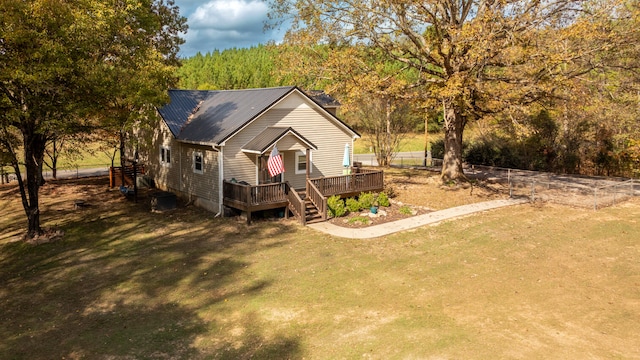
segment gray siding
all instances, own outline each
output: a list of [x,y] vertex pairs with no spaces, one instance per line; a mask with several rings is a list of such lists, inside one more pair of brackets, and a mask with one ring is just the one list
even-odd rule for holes
[[[179,160],[180,143],[176,141],[164,122],[160,120],[155,128],[151,132],[151,142],[144,146],[145,151],[140,151],[140,160],[146,165],[147,174],[153,178],[157,187],[164,190],[177,190],[179,186],[180,175]],[[171,149],[171,162],[167,166],[160,163],[160,146],[165,146]]]
[[[211,147],[198,146],[186,144],[182,144],[181,154],[182,170],[182,187],[181,191],[192,196],[208,201],[218,203],[219,191],[218,175],[219,171],[218,164],[218,152],[212,150]],[[200,152],[203,157],[203,170],[202,175],[194,171],[194,152]]]
[[[180,143],[176,141],[163,121],[159,121],[158,125],[151,133],[151,142],[145,146],[141,146],[140,159],[146,166],[147,174],[153,178],[157,188],[177,193],[180,197],[193,201],[199,206],[215,212],[219,211],[219,185],[218,178],[219,172],[218,153],[210,147],[199,146]],[[200,151],[203,156],[203,174],[193,172],[193,151]],[[171,163],[163,166],[160,161],[160,150],[161,146],[169,147],[171,151]]]
[[[264,114],[228,140],[224,147],[224,163],[225,179],[235,178],[246,181],[252,184],[256,184],[256,154],[244,154],[240,148],[268,126],[291,127],[318,147],[317,151],[312,152],[313,165],[311,177],[331,176],[342,175],[343,168],[342,163],[345,143],[352,144],[352,134],[337,124],[331,119],[307,104],[298,94],[291,94],[292,99],[287,99],[283,103]],[[296,175],[294,167],[295,151],[287,151],[280,148],[280,143],[277,148],[284,154],[285,170],[284,179],[290,182],[293,187],[304,187],[305,179],[305,174]],[[286,106],[296,106],[293,108],[286,108]]]

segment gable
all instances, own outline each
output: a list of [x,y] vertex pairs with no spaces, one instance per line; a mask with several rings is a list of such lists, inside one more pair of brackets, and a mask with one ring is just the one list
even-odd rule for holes
[[242,147],[243,152],[253,153],[262,155],[276,143],[286,138],[294,141],[292,142],[302,144],[301,149],[309,148],[317,151],[317,147],[307,139],[296,131],[291,127],[268,127]]
[[158,109],[160,115],[178,141],[190,143],[214,145],[221,145],[240,130],[254,121],[270,109],[276,106],[306,106],[312,108],[330,121],[355,137],[360,137],[356,132],[306,95],[296,87],[278,87],[275,88],[215,91],[181,90],[169,90],[170,103]]
[[245,127],[250,125],[256,121],[259,121],[261,116],[266,116],[269,110],[284,110],[307,109],[312,110],[327,121],[327,123],[332,124],[346,133],[352,138],[359,138],[360,136],[357,132],[339,119],[332,113],[328,111],[321,106],[296,87],[276,103],[268,109],[255,118],[247,122],[243,127],[238,129],[223,141],[227,141],[240,132]]

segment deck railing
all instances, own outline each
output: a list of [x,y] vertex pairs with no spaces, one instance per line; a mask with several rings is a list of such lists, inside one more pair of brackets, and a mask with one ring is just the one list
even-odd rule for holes
[[285,193],[286,185],[285,183],[276,183],[272,184],[263,184],[251,187],[251,204],[261,204],[274,203],[286,201],[286,197]]
[[318,209],[318,213],[322,216],[322,220],[326,220],[328,215],[327,212],[327,197],[322,194],[313,182],[309,181],[308,184],[307,197],[308,195],[309,199],[314,205]]
[[[136,164],[134,169],[134,165],[129,165],[122,167],[109,167],[109,179],[111,188],[118,186],[125,185],[134,185],[134,174],[141,175],[145,174],[145,166],[142,164]],[[125,184],[122,184],[122,173],[124,170],[124,174]]]
[[291,188],[288,182],[285,182],[286,186],[286,193],[288,201],[290,208],[294,214],[298,217],[302,225],[306,225],[306,216],[304,200],[300,196],[295,190]]
[[223,195],[225,199],[244,204],[247,207],[257,206],[267,204],[285,202],[287,199],[285,194],[286,184],[284,183],[264,184],[252,186],[234,182],[224,181],[223,188]]
[[368,171],[366,170],[358,173],[347,175],[309,179],[309,182],[315,186],[323,196],[328,196],[350,194],[356,194],[361,192],[374,191],[379,191],[383,189],[384,185],[384,175],[383,171],[377,170]]
[[[248,212],[250,217],[252,211],[271,209],[279,207],[288,207],[300,218],[302,223],[306,223],[306,211],[304,202],[295,190],[291,188],[288,182],[270,184],[252,185],[233,182],[224,180],[223,187],[224,204]],[[334,195],[349,196],[357,195],[361,192],[374,191],[381,191],[384,186],[384,178],[383,171],[369,171],[365,170],[355,174],[309,179],[306,188],[308,198],[318,210],[323,220],[327,220],[327,198]]]

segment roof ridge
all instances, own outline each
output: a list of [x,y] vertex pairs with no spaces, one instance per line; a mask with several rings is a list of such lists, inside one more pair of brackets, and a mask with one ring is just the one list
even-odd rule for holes
[[291,85],[287,86],[283,86],[269,87],[259,88],[237,89],[227,89],[209,90],[187,89],[169,89],[169,91],[182,91],[195,92],[193,91],[200,92],[232,92],[255,91],[272,90],[281,89],[291,89],[296,88],[298,87],[294,85]]

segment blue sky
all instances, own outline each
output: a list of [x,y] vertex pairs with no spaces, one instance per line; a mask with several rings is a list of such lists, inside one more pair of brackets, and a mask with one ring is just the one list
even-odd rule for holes
[[281,41],[286,29],[264,31],[264,25],[267,18],[268,6],[264,1],[256,0],[175,0],[175,4],[180,7],[180,14],[188,19],[189,30],[184,37],[186,41],[181,47],[180,57],[190,57],[199,51],[204,54],[218,49],[222,50],[235,47],[243,48],[266,43],[272,40],[277,42]]

